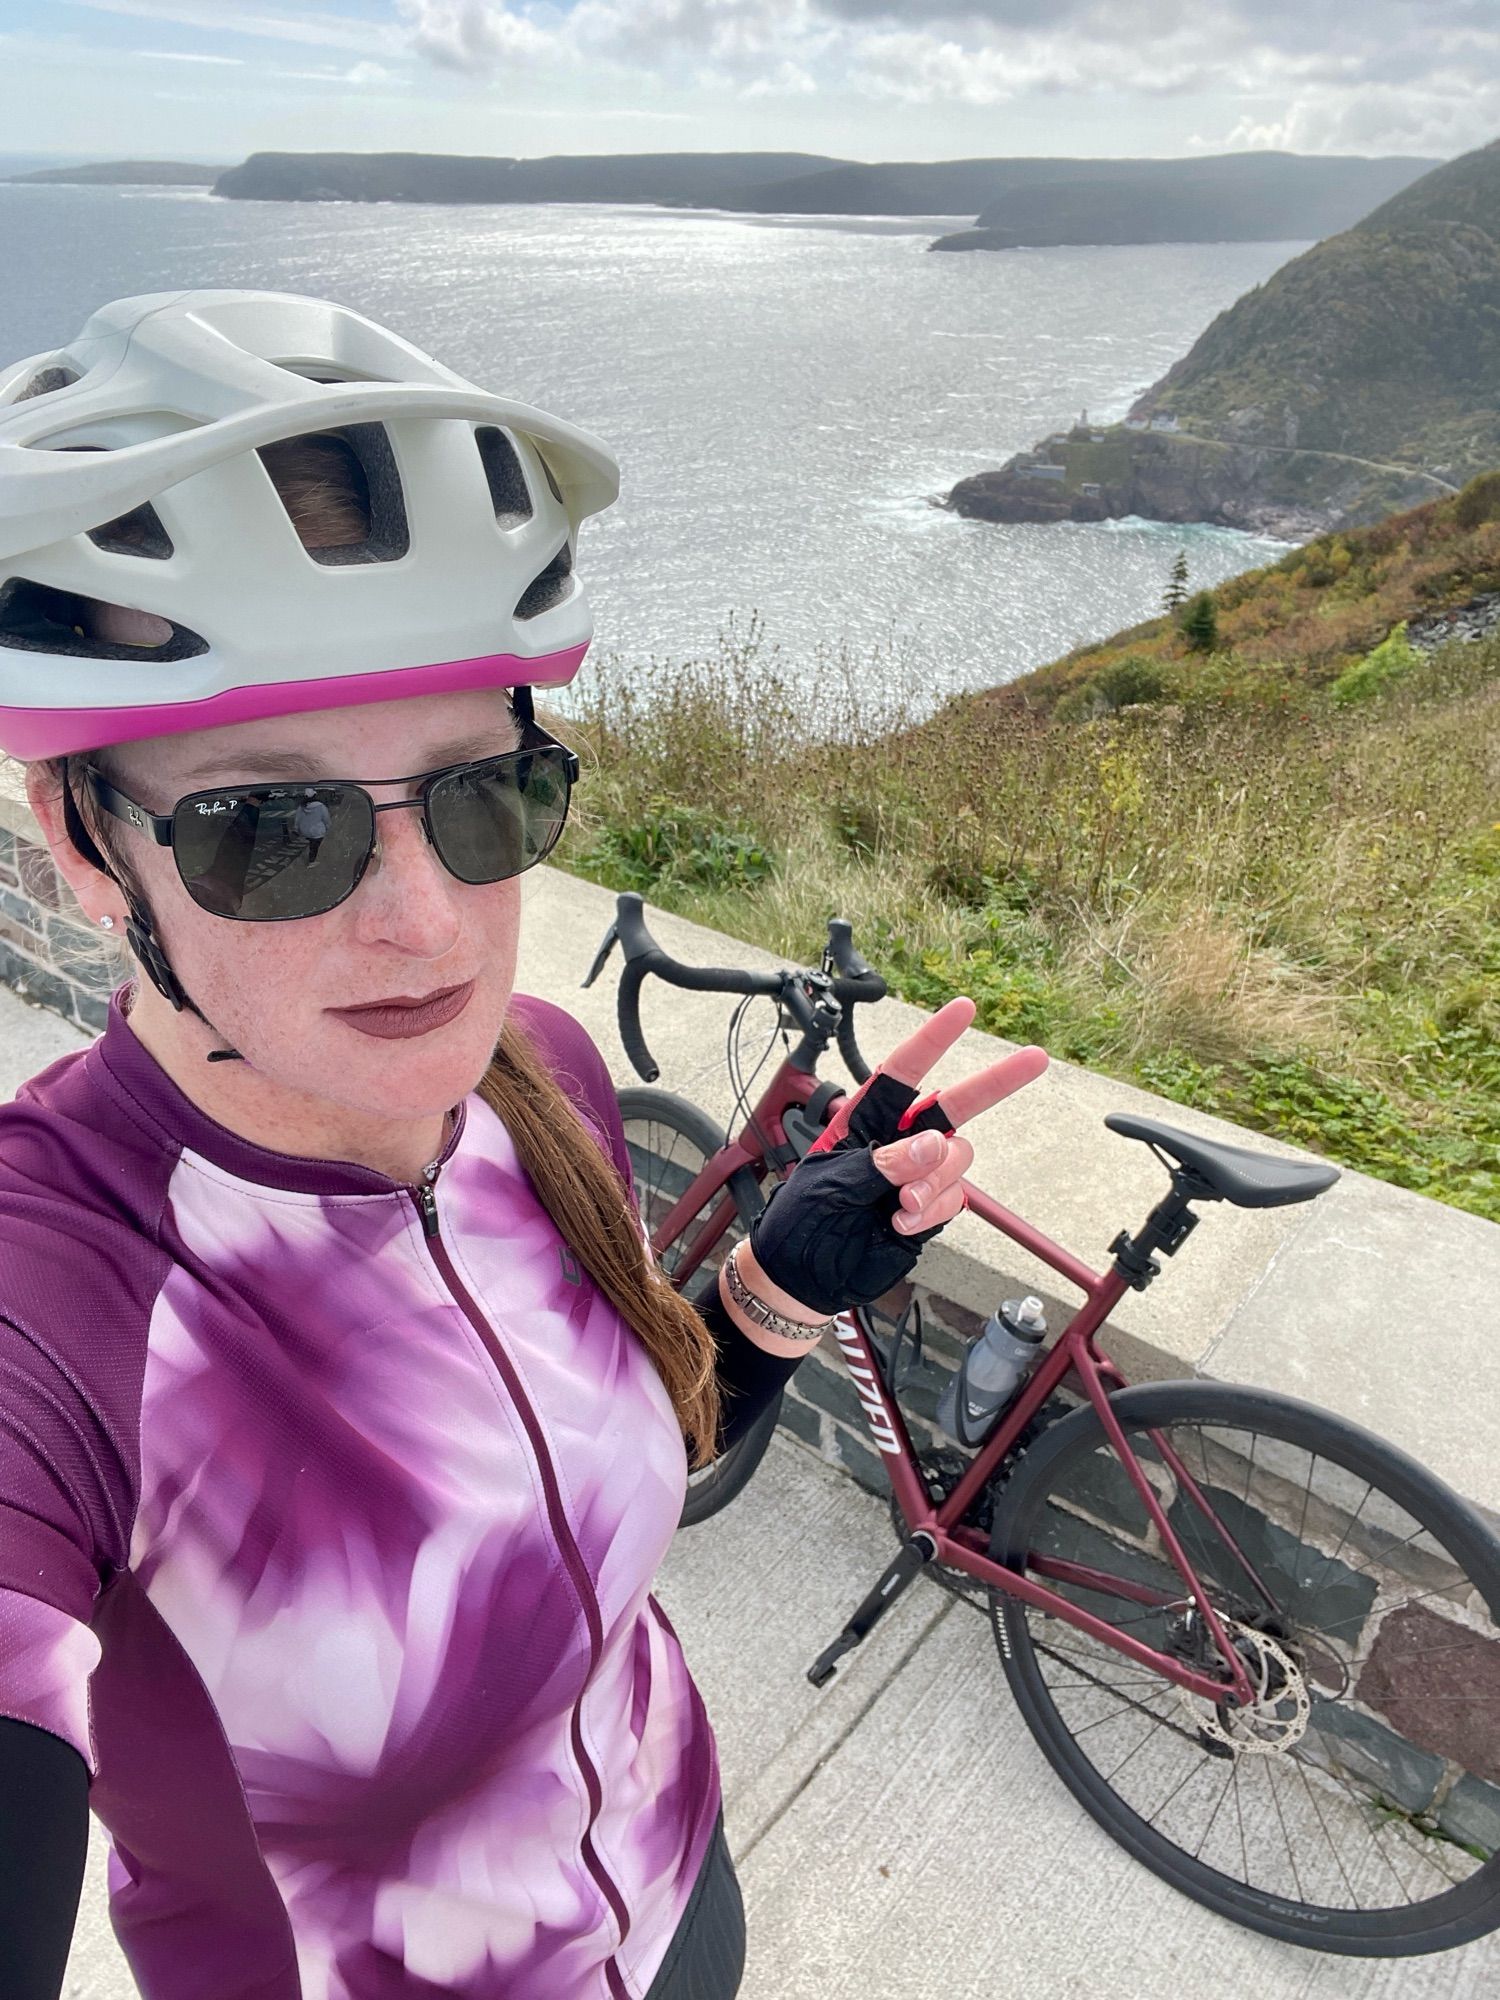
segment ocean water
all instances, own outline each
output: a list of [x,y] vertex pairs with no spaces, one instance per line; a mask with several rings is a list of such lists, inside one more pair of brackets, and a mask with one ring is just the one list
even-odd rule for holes
[[1193,585],[1204,586],[1273,558],[1281,545],[1227,531],[1136,522],[1004,526],[963,521],[933,507],[933,495],[1079,416],[1116,419],[1221,310],[1304,246],[1292,243],[1154,246],[929,256],[925,245],[953,219],[828,221],[605,207],[465,208],[227,203],[197,192],[0,186],[0,355],[15,359],[67,339],[96,304],[117,296],[197,285],[267,287],[332,296],[386,321],[480,383],[546,406],[602,434],[623,461],[621,503],[583,531],[579,562],[595,597],[600,645],[648,677],[755,618],[788,674],[811,685],[837,655],[884,685],[894,674],[924,706],[955,690],[989,686],[1156,611],[1173,554],[1186,547]]

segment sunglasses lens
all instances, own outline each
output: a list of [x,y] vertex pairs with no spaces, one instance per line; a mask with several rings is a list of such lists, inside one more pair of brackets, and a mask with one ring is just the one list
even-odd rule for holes
[[433,785],[428,803],[434,843],[444,864],[459,879],[470,884],[492,883],[518,875],[546,857],[561,834],[567,816],[570,794],[567,753],[560,745],[548,744],[450,774]]
[[199,795],[179,802],[174,812],[173,843],[180,874],[195,902],[215,915],[249,921],[272,921],[320,914],[336,906],[351,892],[374,845],[372,804],[359,788],[334,785],[267,788]]

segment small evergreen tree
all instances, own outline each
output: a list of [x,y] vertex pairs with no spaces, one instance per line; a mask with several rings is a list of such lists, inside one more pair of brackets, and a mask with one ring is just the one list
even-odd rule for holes
[[1179,549],[1172,564],[1168,581],[1163,594],[1163,608],[1166,614],[1171,616],[1177,613],[1186,600],[1188,593],[1188,564],[1185,550]]
[[1189,601],[1181,616],[1180,629],[1191,651],[1209,653],[1214,651],[1218,642],[1216,611],[1212,595],[1205,591],[1199,593]]

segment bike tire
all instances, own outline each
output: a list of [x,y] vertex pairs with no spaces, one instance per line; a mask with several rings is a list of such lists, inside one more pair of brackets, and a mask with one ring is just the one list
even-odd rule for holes
[[[1110,1402],[1169,1514],[1218,1610],[1237,1612],[1236,1645],[1261,1675],[1266,1697],[1254,1712],[1209,1706],[1073,1627],[992,1589],[990,1610],[1003,1667],[1027,1728],[1081,1806],[1127,1851],[1190,1898],[1250,1929],[1326,1953],[1394,1957],[1452,1949],[1500,1926],[1500,1546],[1473,1509],[1411,1458],[1343,1419],[1287,1397],[1204,1382],[1170,1382],[1121,1390]],[[1091,1405],[1048,1429],[1000,1491],[991,1554],[1018,1571],[1048,1552],[1098,1568],[1104,1549],[1140,1582],[1175,1575]],[[1193,1625],[1183,1606],[1146,1607],[1089,1587],[1051,1585],[1158,1648]],[[1307,1699],[1301,1738],[1254,1751],[1242,1747],[1252,1712],[1271,1735],[1296,1728],[1298,1680]],[[1232,1874],[1231,1819],[1217,1824],[1232,1786],[1243,1880]],[[1248,1553],[1267,1589],[1259,1599],[1245,1579]],[[1226,1753],[1210,1717],[1242,1744]],[[1269,1655],[1266,1636],[1282,1645],[1282,1667]],[[1327,1489],[1312,1490],[1320,1466],[1329,1467]],[[1397,1905],[1382,1866],[1409,1900]],[[1439,1655],[1454,1655],[1444,1690]],[[1152,1719],[1143,1735],[1126,1711]],[[1171,1440],[1177,1469],[1155,1441]],[[1413,1647],[1424,1631],[1441,1642]]]
[[[653,1088],[631,1086],[617,1093],[642,1215],[650,1230],[653,1212],[666,1214],[707,1162],[727,1143],[723,1129],[705,1112],[676,1094]],[[690,1474],[679,1526],[694,1526],[718,1513],[742,1492],[765,1455],[779,1418],[781,1400],[779,1393],[741,1437],[710,1464]],[[684,1294],[697,1303],[717,1280],[717,1268],[734,1243],[746,1234],[762,1207],[760,1188],[747,1168],[730,1181],[736,1219],[725,1231],[712,1257],[691,1279]],[[669,1277],[673,1275],[671,1242],[657,1253]]]

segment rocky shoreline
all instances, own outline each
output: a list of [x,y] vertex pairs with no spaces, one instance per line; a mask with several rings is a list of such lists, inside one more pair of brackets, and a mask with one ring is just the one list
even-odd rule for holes
[[1014,457],[1003,466],[961,479],[939,503],[963,517],[998,522],[1096,521],[1134,516],[1167,522],[1213,524],[1298,543],[1436,498],[1448,488],[1418,469],[1380,468],[1331,454],[1175,435],[1169,432],[1116,425],[1101,430],[1078,426]]

